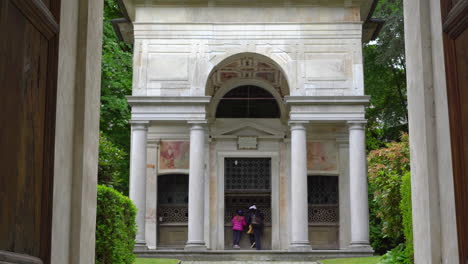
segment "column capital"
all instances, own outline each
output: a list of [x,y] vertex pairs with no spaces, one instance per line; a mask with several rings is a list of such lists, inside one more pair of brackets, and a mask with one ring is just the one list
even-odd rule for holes
[[147,131],[148,129],[149,121],[144,121],[130,120],[129,122],[131,125],[131,129],[134,130],[143,130]]
[[191,120],[186,122],[190,125],[190,130],[205,130],[205,128],[208,122],[206,121],[208,120]]
[[187,123],[191,125],[195,125],[197,124],[201,125],[205,125],[209,122],[206,120],[188,120]]
[[352,121],[348,121],[347,123],[349,130],[364,130],[367,123],[367,121],[365,120],[354,120]]
[[309,121],[295,120],[292,120],[288,121],[288,123],[291,128],[291,130],[306,130],[305,125],[309,123]]

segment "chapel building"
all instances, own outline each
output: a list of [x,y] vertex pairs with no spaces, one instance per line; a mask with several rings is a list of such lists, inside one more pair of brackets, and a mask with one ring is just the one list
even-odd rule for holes
[[[259,1],[229,0],[157,1],[123,0],[125,8],[133,25],[118,24],[125,39],[134,43],[133,91],[127,100],[132,109],[131,135],[130,197],[138,208],[137,220],[138,230],[136,239],[139,248],[152,249],[223,250],[232,248],[231,218],[238,208],[245,210],[254,203],[265,215],[263,249],[298,251],[325,250],[354,250],[370,254],[366,158],[365,125],[365,108],[370,98],[364,94],[362,43],[375,36],[380,24],[370,18],[375,4],[373,0],[341,0],[327,1],[279,0]],[[242,249],[251,249],[245,234],[241,242]]]

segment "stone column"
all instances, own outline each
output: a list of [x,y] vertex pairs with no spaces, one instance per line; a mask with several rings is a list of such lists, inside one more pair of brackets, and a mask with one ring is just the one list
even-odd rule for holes
[[204,238],[204,201],[205,193],[204,189],[205,185],[204,177],[205,173],[205,130],[204,125],[207,121],[195,121],[193,122],[189,122],[190,126],[190,151],[189,174],[189,190],[188,213],[188,240],[184,250],[198,251],[207,249]]
[[130,198],[135,204],[137,208],[136,222],[138,230],[136,236],[136,248],[142,249],[146,248],[145,233],[146,196],[147,149],[147,141],[148,121],[131,121],[131,131],[130,176]]
[[300,121],[290,122],[291,130],[291,214],[290,218],[291,222],[291,243],[289,249],[291,251],[309,251],[311,248],[308,238],[308,213],[307,190],[307,171],[306,130],[305,125],[308,122]]
[[349,167],[349,135],[344,133],[342,134],[338,134],[336,140],[338,146],[339,162],[339,228],[339,248],[344,249],[349,248],[350,244],[351,234],[350,211],[350,202]]
[[351,240],[350,247],[353,248],[367,249],[371,250],[369,243],[369,222],[368,195],[366,159],[365,132],[365,127],[366,121],[348,121],[349,131],[349,165],[350,185],[351,233]]

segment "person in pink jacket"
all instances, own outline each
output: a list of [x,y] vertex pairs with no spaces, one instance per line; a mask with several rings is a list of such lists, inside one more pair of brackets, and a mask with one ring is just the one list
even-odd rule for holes
[[235,215],[232,219],[233,240],[233,248],[240,249],[239,243],[241,238],[241,235],[244,229],[247,224],[244,216],[242,215],[244,214],[242,210],[237,210]]

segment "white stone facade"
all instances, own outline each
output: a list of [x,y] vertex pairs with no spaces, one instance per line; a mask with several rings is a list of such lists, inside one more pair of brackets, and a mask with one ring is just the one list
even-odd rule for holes
[[[367,200],[367,192],[364,127],[365,123],[364,108],[368,101],[363,88],[362,43],[362,24],[371,1],[276,1],[252,5],[246,2],[226,2],[216,1],[188,3],[151,1],[125,1],[134,26],[134,60],[133,93],[127,99],[132,108],[132,127],[141,127],[132,131],[132,165],[131,180],[130,192],[139,209],[147,213],[138,215],[138,242],[144,241],[149,249],[160,248],[162,217],[158,212],[158,180],[166,174],[188,174],[188,223],[171,225],[175,233],[187,227],[186,250],[221,250],[226,247],[225,202],[225,160],[229,158],[266,158],[270,160],[271,195],[267,198],[271,205],[271,222],[268,226],[268,247],[275,250],[307,251],[312,250],[331,234],[337,234],[331,248],[370,251]],[[246,85],[256,86],[271,93],[279,109],[279,118],[217,118],[216,113],[222,97],[237,87]],[[310,223],[308,207],[308,175],[337,177],[339,221],[317,225]],[[190,161],[188,166],[172,164],[170,168],[163,168],[161,161],[161,145],[171,141],[188,142],[190,150],[186,154]],[[307,147],[327,144],[331,166],[319,169],[310,166]],[[251,149],[239,147],[240,138],[256,142]],[[148,132],[142,132],[142,123],[147,124]],[[146,191],[146,204],[141,200]],[[140,165],[146,164],[146,172]],[[142,140],[147,142],[144,150]]]
[[415,263],[442,264],[462,264],[459,259],[459,250],[456,213],[451,141],[447,92],[446,70],[444,60],[444,48],[440,1],[434,0],[404,0],[405,36],[408,94],[409,131],[410,137],[413,222],[414,250]]

